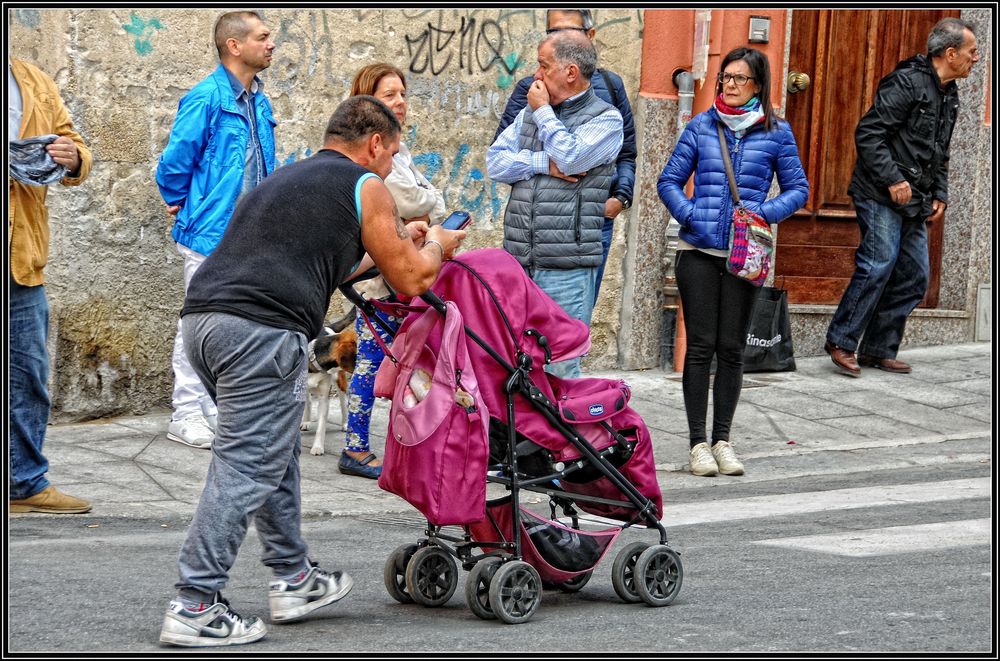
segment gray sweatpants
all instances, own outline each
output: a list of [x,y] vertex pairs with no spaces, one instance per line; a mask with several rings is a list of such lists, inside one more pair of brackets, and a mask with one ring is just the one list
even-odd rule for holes
[[201,498],[179,555],[179,582],[175,584],[181,596],[192,601],[207,601],[225,586],[250,522],[253,518],[263,548],[262,561],[278,576],[286,576],[308,568],[307,547],[301,536],[301,513],[299,456],[301,447],[300,426],[306,397],[307,339],[303,334],[261,324],[225,313],[186,314],[182,319],[183,341],[191,364],[218,407],[216,438],[212,446],[212,457]]

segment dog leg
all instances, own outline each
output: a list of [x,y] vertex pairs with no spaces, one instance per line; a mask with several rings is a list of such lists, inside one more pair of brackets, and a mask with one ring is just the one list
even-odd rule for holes
[[319,388],[317,418],[317,426],[316,433],[310,453],[317,456],[325,453],[325,436],[330,394],[332,382],[332,377],[327,377],[322,382]]
[[300,431],[308,431],[311,418],[312,396],[311,392],[307,393],[305,405],[304,407],[302,420],[300,426]]

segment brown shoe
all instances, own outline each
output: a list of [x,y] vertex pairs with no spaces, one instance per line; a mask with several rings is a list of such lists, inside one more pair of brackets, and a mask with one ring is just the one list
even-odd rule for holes
[[861,370],[859,364],[855,358],[854,353],[847,350],[834,344],[828,340],[824,345],[824,349],[831,357],[834,363],[843,373],[853,377],[861,377]]
[[28,498],[9,501],[9,513],[38,512],[42,513],[65,514],[85,513],[91,510],[91,504],[87,501],[61,493],[55,487],[51,485],[42,491]]
[[911,366],[905,362],[892,358],[879,358],[861,355],[858,358],[858,362],[861,366],[870,367],[875,367],[884,371],[895,373],[907,374],[912,372]]

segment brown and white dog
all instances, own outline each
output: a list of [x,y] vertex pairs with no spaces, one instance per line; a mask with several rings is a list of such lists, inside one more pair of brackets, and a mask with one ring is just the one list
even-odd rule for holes
[[307,430],[312,419],[312,400],[317,400],[316,434],[310,451],[311,455],[322,455],[325,451],[325,434],[331,394],[336,390],[341,407],[341,428],[346,430],[348,414],[348,391],[351,375],[354,370],[357,351],[357,334],[353,327],[356,310],[352,308],[348,315],[325,327],[322,334],[309,343],[309,373],[307,377],[307,399],[301,426],[301,430]]

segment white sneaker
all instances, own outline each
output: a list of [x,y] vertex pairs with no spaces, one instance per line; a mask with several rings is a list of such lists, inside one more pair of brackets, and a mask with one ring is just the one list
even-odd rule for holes
[[207,449],[211,447],[215,435],[206,418],[200,414],[194,414],[179,421],[171,421],[168,428],[167,438],[198,449]]
[[188,611],[178,599],[172,600],[164,617],[159,639],[161,643],[186,647],[221,646],[250,643],[260,639],[267,633],[264,623],[257,617],[244,618],[231,609],[227,601],[218,595],[214,604],[200,611]]
[[744,466],[738,459],[734,450],[729,442],[725,441],[718,441],[711,447],[711,452],[718,465],[719,472],[725,475],[744,475]]
[[689,461],[690,465],[690,471],[693,475],[700,476],[715,476],[719,471],[719,467],[713,454],[710,450],[707,442],[702,442],[691,448]]
[[299,582],[293,585],[281,580],[269,583],[269,600],[271,611],[271,617],[274,622],[288,622],[296,620],[321,607],[339,600],[348,594],[353,586],[353,580],[347,573],[338,571],[328,572],[321,570],[317,565],[313,564],[308,574]]
[[206,422],[208,426],[214,433],[217,428],[217,414],[212,415],[205,415]]

